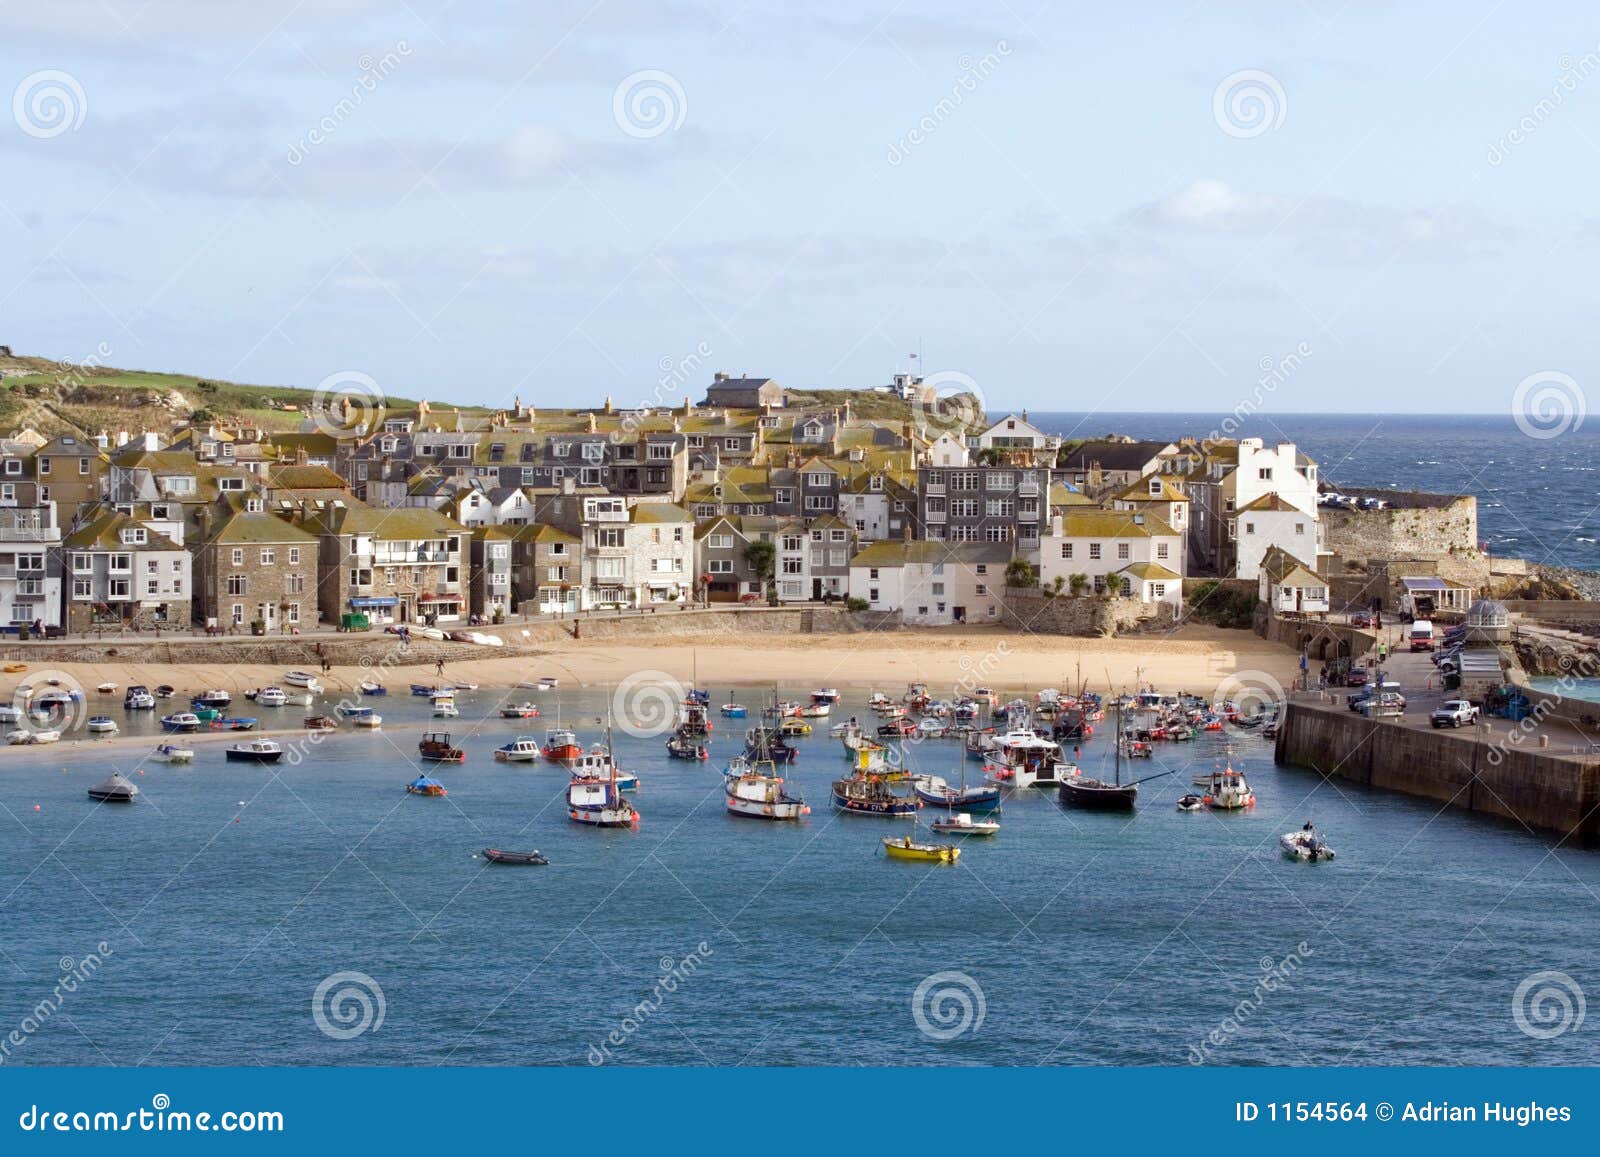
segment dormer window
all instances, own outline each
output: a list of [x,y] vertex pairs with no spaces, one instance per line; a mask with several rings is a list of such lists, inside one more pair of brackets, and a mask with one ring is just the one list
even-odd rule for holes
[[121,541],[126,545],[143,545],[147,543],[148,533],[146,529],[141,527],[124,528],[121,533]]
[[260,513],[264,512],[264,504],[262,500],[258,498],[250,498],[246,500],[246,513]]
[[398,439],[393,437],[385,437],[380,440],[380,452],[386,454],[391,454],[396,451],[398,443]]
[[245,479],[240,477],[226,477],[217,479],[218,491],[235,492],[239,492],[245,490]]

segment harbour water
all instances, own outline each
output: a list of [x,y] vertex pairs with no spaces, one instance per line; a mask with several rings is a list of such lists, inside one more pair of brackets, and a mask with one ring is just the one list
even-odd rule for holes
[[[432,769],[450,790],[445,800],[406,796],[427,704],[398,695],[379,701],[383,731],[329,735],[293,767],[225,764],[219,745],[202,744],[191,768],[141,762],[145,746],[91,741],[0,753],[0,1035],[23,1026],[6,1064],[620,1064],[1184,1064],[1200,1053],[1218,1064],[1600,1064],[1593,1031],[1540,1039],[1518,1028],[1512,996],[1536,972],[1562,971],[1596,992],[1592,951],[1600,858],[1509,825],[1272,766],[1270,743],[1246,731],[1163,746],[1132,774],[1183,769],[1144,785],[1136,815],[1068,813],[1045,791],[1007,798],[999,837],[969,844],[954,868],[885,861],[878,838],[910,824],[833,815],[826,788],[846,768],[840,745],[820,725],[788,774],[814,807],[806,822],[770,825],[725,815],[719,774],[745,722],[717,720],[710,764],[667,761],[661,737],[615,736],[623,765],[641,774],[638,831],[581,829],[564,816],[565,773],[549,765],[493,763],[493,747],[554,722],[554,695],[541,696],[547,719],[499,720],[491,691],[462,695],[462,718],[449,721],[469,760]],[[312,994],[336,973],[360,973],[382,992],[382,1020],[346,1040],[319,1029]],[[1226,739],[1259,797],[1249,812],[1178,814],[1173,802],[1222,756]],[[941,1010],[912,1007],[918,985],[943,972],[934,987],[966,995],[965,1031],[941,1041],[920,1028]],[[1310,817],[1338,851],[1337,861],[1306,866],[1283,859],[1276,838]],[[131,775],[143,792],[135,806],[93,805],[84,790],[116,769]],[[600,690],[563,695],[565,720],[592,741],[607,700]],[[101,962],[41,1020],[35,1012],[67,967],[105,944]],[[930,740],[911,752],[914,766],[950,777],[958,770],[958,745]],[[488,846],[544,851],[549,868],[492,867],[474,854]],[[1082,752],[1086,772],[1101,770],[1109,743],[1094,738]],[[865,695],[849,694],[835,715],[862,712]]]

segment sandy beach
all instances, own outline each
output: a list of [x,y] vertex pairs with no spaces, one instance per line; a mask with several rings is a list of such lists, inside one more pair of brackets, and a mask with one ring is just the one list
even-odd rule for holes
[[[1277,681],[1286,686],[1298,673],[1298,655],[1247,632],[1191,625],[1169,634],[1103,639],[1025,634],[972,627],[829,635],[750,635],[731,640],[727,633],[565,642],[531,655],[479,658],[475,652],[445,666],[445,679],[475,682],[486,688],[513,688],[522,680],[544,676],[558,678],[563,687],[615,685],[631,675],[653,673],[709,688],[774,683],[793,690],[820,685],[899,692],[910,681],[926,682],[936,692],[980,686],[1017,691],[1050,686],[1068,688],[1081,681],[1093,689],[1131,690],[1143,685],[1210,696],[1239,682]],[[31,662],[26,672],[0,675],[0,702],[11,702],[17,686],[59,672],[84,687],[90,707],[120,705],[120,690],[132,684],[170,684],[185,693],[214,687],[236,692],[283,682],[283,668],[255,665],[174,665],[111,662],[52,666]],[[354,691],[364,678],[376,678],[400,693],[408,683],[437,681],[431,665],[407,667],[337,666],[320,680],[331,691]],[[119,694],[96,694],[96,686],[115,683]]]

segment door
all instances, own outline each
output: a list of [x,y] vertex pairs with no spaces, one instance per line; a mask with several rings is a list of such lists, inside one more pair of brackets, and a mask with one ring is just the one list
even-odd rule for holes
[[276,604],[268,603],[258,604],[258,612],[257,617],[265,624],[268,631],[272,630],[276,627],[277,609]]
[[821,601],[823,597],[823,580],[819,578],[814,578],[812,596],[813,601]]

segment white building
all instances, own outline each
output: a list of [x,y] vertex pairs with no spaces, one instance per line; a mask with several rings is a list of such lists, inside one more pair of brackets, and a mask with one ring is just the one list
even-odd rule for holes
[[1088,592],[1118,594],[1148,602],[1161,602],[1181,607],[1184,551],[1182,534],[1163,520],[1140,512],[1071,507],[1052,518],[1049,534],[1041,540],[1039,578],[1041,587],[1055,589],[1059,578],[1061,590],[1071,592],[1073,575],[1083,576],[1088,582]]
[[1318,562],[1323,553],[1317,502],[1317,466],[1290,442],[1267,447],[1260,438],[1244,438],[1237,443],[1237,464],[1221,479],[1220,494],[1227,542],[1232,547],[1223,554],[1232,556],[1232,577],[1257,579],[1261,561],[1269,547],[1278,546],[1293,556]]
[[687,510],[672,503],[646,502],[629,510],[621,497],[585,497],[584,505],[582,573],[587,582],[583,607],[671,605],[689,598],[694,580],[695,544],[693,520]]
[[927,451],[927,464],[936,467],[966,467],[971,465],[970,450],[964,441],[947,430],[929,444]]
[[1008,415],[971,440],[977,449],[1022,450],[1052,453],[1060,447],[1060,438],[1046,434],[1022,417]]
[[1006,569],[1014,555],[1010,543],[953,543],[917,541],[876,543],[850,559],[849,595],[867,601],[869,611],[897,612],[905,625],[932,626],[956,623],[998,621]]
[[1329,611],[1329,594],[1327,582],[1304,562],[1281,548],[1273,547],[1268,550],[1259,567],[1258,596],[1274,614],[1320,614]]
[[35,507],[7,507],[0,510],[0,626],[31,625],[35,623],[53,627],[61,625],[63,563],[60,548],[62,535],[55,516],[55,504],[51,502]]

